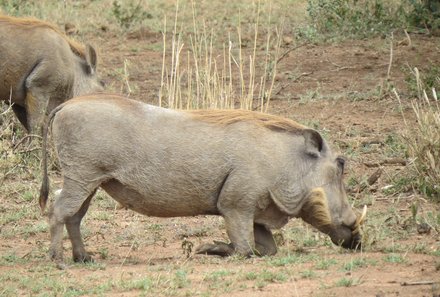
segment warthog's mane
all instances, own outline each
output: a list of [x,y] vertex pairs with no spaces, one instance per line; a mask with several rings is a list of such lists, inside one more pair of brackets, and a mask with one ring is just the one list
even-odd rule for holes
[[197,110],[187,111],[194,119],[213,124],[216,124],[225,126],[241,122],[250,122],[269,129],[291,132],[299,132],[305,129],[306,127],[290,119],[264,113],[244,110],[234,110]]
[[322,188],[316,188],[312,190],[309,198],[306,202],[303,207],[303,211],[306,212],[309,217],[313,218],[314,222],[314,226],[319,227],[326,227],[332,225],[332,221],[330,213],[330,209],[329,207],[327,198]]
[[52,24],[38,19],[28,17],[24,18],[17,18],[4,15],[0,15],[0,24],[10,24],[20,26],[24,28],[28,28],[30,29],[38,27],[51,29],[60,35],[69,45],[72,51],[78,56],[85,59],[86,55],[85,49],[84,45],[69,38],[60,30]]

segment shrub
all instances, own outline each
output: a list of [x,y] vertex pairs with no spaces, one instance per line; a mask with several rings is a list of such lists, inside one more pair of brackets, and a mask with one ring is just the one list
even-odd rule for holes
[[122,28],[128,29],[134,25],[134,24],[142,22],[143,19],[148,18],[152,18],[152,15],[146,12],[141,5],[141,1],[138,1],[136,5],[134,1],[123,2],[117,1],[113,1],[111,13]]
[[407,0],[410,6],[410,10],[406,17],[408,24],[415,27],[423,28],[440,29],[440,2],[437,0]]
[[398,29],[429,28],[436,29],[440,28],[440,3],[436,0],[406,0],[402,1],[370,0],[308,0],[307,12],[310,19],[311,25],[302,32],[306,35],[320,34],[329,37],[352,37],[361,38],[378,35],[388,34],[393,31]]
[[363,37],[385,33],[401,26],[404,20],[402,17],[403,13],[402,6],[398,6],[390,4],[382,0],[368,1],[370,0],[308,0],[308,4],[307,11],[313,25],[318,33],[327,34],[334,36],[342,34],[345,35]]

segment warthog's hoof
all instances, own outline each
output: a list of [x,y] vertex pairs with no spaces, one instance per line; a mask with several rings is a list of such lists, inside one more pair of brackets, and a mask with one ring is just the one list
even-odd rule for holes
[[84,263],[87,262],[94,262],[93,258],[87,253],[82,253],[80,254],[73,254],[73,261],[76,262]]
[[231,256],[234,252],[235,251],[232,245],[233,244],[229,244],[222,242],[216,241],[215,240],[213,244],[209,243],[203,244],[197,247],[195,251],[196,255],[197,254],[218,255],[223,257],[227,256]]

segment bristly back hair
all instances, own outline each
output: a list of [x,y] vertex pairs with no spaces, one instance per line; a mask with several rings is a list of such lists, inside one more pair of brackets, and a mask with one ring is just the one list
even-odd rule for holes
[[213,124],[216,124],[225,126],[240,122],[250,122],[269,129],[276,130],[280,130],[288,132],[299,132],[307,128],[306,127],[290,119],[284,118],[282,117],[264,113],[238,109],[230,109],[228,110],[193,110],[187,111],[194,119]]
[[86,55],[85,47],[84,45],[69,38],[58,28],[52,24],[48,22],[34,18],[30,17],[19,18],[17,17],[13,17],[5,15],[0,15],[0,24],[9,25],[7,24],[13,25],[20,26],[24,28],[29,28],[29,29],[37,27],[48,28],[58,33],[69,45],[73,53],[80,57],[85,59]]

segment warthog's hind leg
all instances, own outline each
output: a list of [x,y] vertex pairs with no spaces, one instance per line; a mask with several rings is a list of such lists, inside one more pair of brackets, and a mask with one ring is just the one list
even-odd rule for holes
[[63,228],[66,223],[67,229],[71,238],[74,256],[74,260],[90,260],[90,258],[84,249],[79,228],[81,220],[88,208],[92,196],[96,189],[90,190],[69,179],[64,178],[64,184],[61,193],[56,197],[50,212],[49,215],[51,242],[49,252],[50,257],[59,265],[63,265],[63,249],[62,245],[63,233]]
[[95,193],[95,190],[84,202],[81,207],[79,211],[74,215],[66,220],[66,228],[68,232],[72,245],[72,249],[73,259],[76,262],[88,262],[92,261],[91,256],[86,252],[80,231],[80,227],[81,221],[88,209],[90,202],[92,198]]

